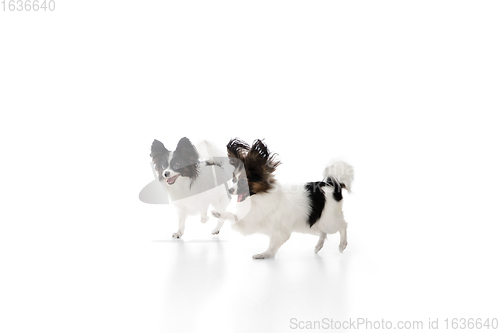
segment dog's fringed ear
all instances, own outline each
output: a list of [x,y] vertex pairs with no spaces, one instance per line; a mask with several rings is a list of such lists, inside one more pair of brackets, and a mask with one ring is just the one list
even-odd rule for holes
[[242,140],[237,138],[232,138],[226,146],[230,164],[235,167],[235,170],[239,170],[243,168],[242,160],[243,161],[247,153],[250,148],[248,144]]
[[195,147],[188,138],[184,137],[179,141],[175,151],[175,153],[181,154],[179,155],[189,164],[197,164],[199,161],[199,155],[196,148]]
[[237,138],[232,138],[226,146],[227,148],[228,157],[243,160],[245,157],[250,147],[247,143],[242,140]]
[[151,148],[151,152],[150,156],[154,158],[157,155],[165,154],[169,152],[168,151],[163,144],[163,143],[155,139],[152,144]]
[[152,144],[150,156],[151,156],[156,169],[159,175],[161,175],[162,171],[163,165],[167,163],[168,159],[170,153],[161,142],[155,139]]
[[277,154],[272,154],[269,150],[266,144],[262,140],[256,139],[253,143],[246,157],[245,164],[252,169],[260,174],[265,177],[269,177],[276,169],[281,163],[277,158]]

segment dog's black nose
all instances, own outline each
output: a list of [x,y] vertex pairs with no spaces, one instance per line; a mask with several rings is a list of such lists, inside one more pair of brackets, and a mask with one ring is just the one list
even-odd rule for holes
[[170,174],[170,172],[168,171],[164,171],[163,174],[163,175],[166,179]]
[[233,189],[235,188],[231,188],[227,191],[231,194],[233,194],[235,190]]

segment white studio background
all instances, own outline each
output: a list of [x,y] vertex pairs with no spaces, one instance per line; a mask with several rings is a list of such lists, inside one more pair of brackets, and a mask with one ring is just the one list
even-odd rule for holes
[[[287,317],[307,319],[365,317],[376,319],[483,318],[498,316],[500,293],[498,264],[500,220],[497,206],[500,162],[498,155],[500,91],[500,4],[495,1],[251,1],[56,1],[55,12],[0,12],[1,207],[0,234],[0,331],[5,332],[127,332],[234,331],[289,332]],[[138,198],[140,189],[153,179],[148,150],[156,137],[171,150],[182,136],[213,141],[223,147],[232,136],[250,141],[264,137],[271,150],[278,153],[283,162],[278,175],[282,182],[318,181],[329,158],[340,157],[355,165],[354,194],[345,196],[346,217],[350,223],[348,248],[342,256],[336,252],[336,234],[323,251],[323,272],[346,282],[334,292],[317,280],[296,285],[292,277],[313,261],[314,236],[294,235],[273,260],[257,265],[250,257],[266,245],[262,236],[241,237],[224,228],[218,244],[202,243],[210,252],[194,247],[182,252],[176,244],[166,242],[176,227],[173,208],[143,204]],[[267,275],[281,276],[290,293],[300,293],[307,305],[322,290],[333,295],[329,303],[323,300],[303,314],[299,302],[290,308],[275,298],[286,297],[284,289],[274,296],[256,293],[255,304],[227,304],[236,294],[264,287]],[[223,279],[216,292],[206,292],[211,284],[191,286],[190,274],[179,277],[172,254],[199,256],[189,273],[212,280]],[[194,220],[187,226],[186,241],[209,240],[209,228]],[[173,284],[201,293],[200,297],[169,293]],[[194,309],[192,318],[177,310]]]

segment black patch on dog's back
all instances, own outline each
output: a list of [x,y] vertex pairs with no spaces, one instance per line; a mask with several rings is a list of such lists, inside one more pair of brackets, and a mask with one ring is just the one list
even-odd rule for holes
[[341,185],[340,185],[336,182],[334,182],[334,186],[333,197],[337,202],[340,202],[343,198],[342,193],[342,189]]
[[333,198],[338,202],[339,202],[343,199],[342,192],[342,188],[345,188],[345,185],[341,183],[339,183],[331,178],[328,178],[325,184],[326,185],[333,187]]
[[324,182],[310,182],[305,185],[305,189],[307,190],[309,199],[310,209],[308,218],[308,222],[311,228],[320,218],[326,202],[325,195],[324,191],[323,191],[322,187],[326,185]]

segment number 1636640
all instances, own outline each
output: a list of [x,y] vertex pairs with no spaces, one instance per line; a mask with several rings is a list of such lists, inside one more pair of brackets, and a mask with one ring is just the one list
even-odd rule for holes
[[10,12],[19,11],[23,11],[27,12],[32,11],[54,11],[56,6],[55,0],[2,0],[0,7],[2,11],[12,11]]

